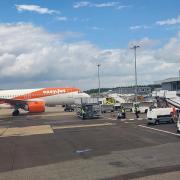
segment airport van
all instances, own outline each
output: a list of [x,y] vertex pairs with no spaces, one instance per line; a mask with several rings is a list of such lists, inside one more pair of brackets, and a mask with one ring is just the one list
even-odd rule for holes
[[177,124],[177,133],[180,133],[180,119],[178,119]]
[[150,109],[147,113],[147,122],[148,126],[150,124],[156,125],[164,123],[174,123],[174,120],[172,114],[172,108],[153,108],[155,109]]

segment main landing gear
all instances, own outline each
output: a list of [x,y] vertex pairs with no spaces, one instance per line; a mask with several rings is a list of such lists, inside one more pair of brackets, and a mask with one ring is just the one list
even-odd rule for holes
[[12,116],[18,116],[19,114],[19,110],[18,109],[13,111]]

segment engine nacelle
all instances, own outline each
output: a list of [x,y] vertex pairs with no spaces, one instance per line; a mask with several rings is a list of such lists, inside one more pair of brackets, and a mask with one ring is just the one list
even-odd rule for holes
[[33,113],[40,112],[38,113],[43,112],[45,111],[45,103],[42,101],[39,101],[35,102],[28,102],[27,109],[28,111]]

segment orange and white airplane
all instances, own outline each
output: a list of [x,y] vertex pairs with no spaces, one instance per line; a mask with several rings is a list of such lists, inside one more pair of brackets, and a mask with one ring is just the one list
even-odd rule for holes
[[12,115],[15,116],[19,115],[19,109],[22,109],[33,113],[37,113],[44,112],[45,110],[45,105],[58,105],[73,104],[75,103],[75,99],[78,98],[89,97],[89,95],[80,91],[80,89],[76,88],[42,88],[40,89],[30,89],[4,90],[0,90],[0,105],[1,107],[5,106],[9,106],[14,108]]

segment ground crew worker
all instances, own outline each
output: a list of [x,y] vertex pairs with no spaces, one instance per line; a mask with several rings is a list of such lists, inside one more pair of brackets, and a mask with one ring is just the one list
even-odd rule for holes
[[172,114],[171,112],[173,120],[175,123],[176,118],[177,120],[176,108],[174,106],[172,109]]
[[135,107],[135,112],[136,118],[139,118],[139,110],[136,104]]
[[83,119],[85,119],[85,112],[83,108],[81,108],[81,114]]
[[122,105],[121,111],[122,113],[122,117],[125,118],[126,118],[126,114],[125,109]]
[[121,119],[122,117],[122,107],[120,106],[117,117],[117,119]]

